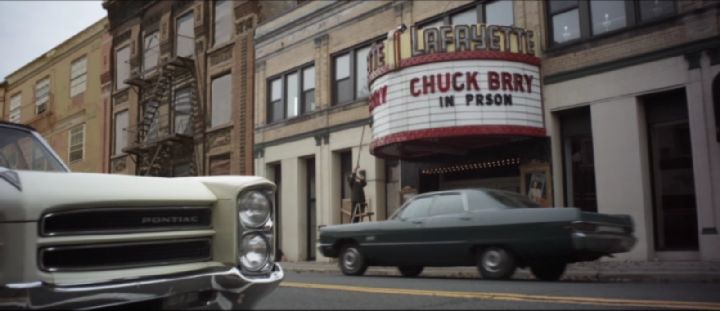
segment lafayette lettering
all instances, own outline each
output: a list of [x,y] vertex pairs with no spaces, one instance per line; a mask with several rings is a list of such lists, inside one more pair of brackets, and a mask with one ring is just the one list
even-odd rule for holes
[[[447,52],[450,45],[454,46],[454,52],[478,50],[511,52],[512,41],[516,43],[517,50],[515,53],[534,55],[534,35],[532,31],[516,27],[478,24],[479,25],[456,25],[450,26],[446,25],[437,27],[426,27],[419,31],[416,27],[410,27],[411,49],[413,57],[433,53],[442,53]],[[503,43],[501,46],[501,37]]]

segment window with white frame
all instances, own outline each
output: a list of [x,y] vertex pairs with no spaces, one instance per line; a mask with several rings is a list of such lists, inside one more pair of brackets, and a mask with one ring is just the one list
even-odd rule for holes
[[274,122],[299,116],[313,111],[315,107],[315,102],[314,97],[315,91],[315,72],[314,65],[308,65],[294,69],[269,80],[268,124]]
[[69,161],[72,162],[78,161],[83,159],[84,153],[84,136],[85,128],[84,123],[83,125],[79,125],[70,129],[69,134]]
[[333,85],[334,97],[333,104],[336,105],[348,104],[367,97],[369,93],[368,88],[366,59],[371,45],[365,45],[342,53],[333,57]]
[[87,57],[83,57],[71,63],[70,89],[70,97],[73,97],[84,92],[86,90],[87,70]]
[[145,36],[144,41],[143,48],[144,46],[143,55],[143,70],[147,71],[152,69],[156,67],[158,63],[160,54],[159,41],[159,31],[153,31]]
[[595,36],[618,31],[636,25],[675,15],[676,11],[675,0],[644,0],[640,1],[628,0],[609,1],[601,0],[580,1],[576,0],[549,0],[547,8],[548,20],[550,31],[550,45],[558,45],[587,40]]
[[47,111],[49,102],[50,92],[50,84],[49,77],[47,77],[38,81],[35,86],[35,110],[36,114],[40,114]]
[[229,73],[213,79],[211,87],[211,119],[210,126],[214,127],[230,123],[232,110],[231,107],[231,74]]
[[128,112],[126,109],[125,111],[119,112],[115,114],[114,131],[114,150],[113,154],[118,155],[123,153],[122,149],[127,146],[128,142],[128,135],[127,131],[128,123]]
[[232,1],[226,0],[216,0],[214,7],[214,36],[213,47],[227,42],[231,39],[233,28],[233,13]]
[[192,93],[189,87],[176,89],[174,97],[174,133],[185,135],[192,135],[191,112],[192,114],[191,97]]
[[191,11],[177,19],[176,26],[176,56],[183,57],[194,57],[194,21],[193,12]]
[[18,93],[18,94],[12,97],[11,98],[9,108],[9,121],[11,122],[20,123],[21,119],[21,105],[22,107],[21,93]]
[[121,48],[116,51],[115,64],[115,81],[116,89],[121,89],[127,86],[125,83],[129,76],[130,68],[129,60],[130,56],[130,50],[129,46],[124,46],[126,47]]
[[454,10],[421,23],[419,28],[436,27],[444,25],[471,25],[481,23],[489,25],[506,26],[512,26],[514,23],[514,15],[513,8],[514,0],[499,0],[495,1],[490,1],[480,2]]

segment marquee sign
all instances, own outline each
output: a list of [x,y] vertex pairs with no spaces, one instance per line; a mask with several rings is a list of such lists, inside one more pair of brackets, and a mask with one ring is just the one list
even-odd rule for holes
[[499,137],[511,138],[521,136],[545,136],[539,69],[540,59],[534,56],[533,32],[514,27],[487,26],[481,24],[432,27],[419,31],[413,27],[409,31],[397,30],[390,33],[387,40],[372,47],[368,57],[368,74],[371,94],[369,106],[373,120],[371,150],[376,156],[406,158],[417,156],[412,150],[425,149],[435,150],[432,144],[441,140],[445,142],[495,140]]

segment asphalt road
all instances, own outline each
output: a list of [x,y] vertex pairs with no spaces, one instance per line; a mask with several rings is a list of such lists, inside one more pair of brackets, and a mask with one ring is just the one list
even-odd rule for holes
[[254,309],[386,309],[569,309],[573,310],[580,309],[667,309],[720,310],[720,283],[628,283],[563,281],[559,282],[547,282],[532,280],[491,281],[476,279],[461,279],[426,277],[406,278],[395,276],[374,276],[348,277],[341,274],[287,272],[285,279],[277,290],[256,305]]

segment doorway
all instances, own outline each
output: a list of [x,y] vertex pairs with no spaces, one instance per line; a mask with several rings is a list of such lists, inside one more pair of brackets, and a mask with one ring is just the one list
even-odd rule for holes
[[310,158],[305,160],[306,168],[306,188],[307,190],[306,194],[307,218],[307,228],[306,230],[307,234],[306,238],[307,246],[307,260],[314,261],[316,257],[316,242],[317,234],[316,227],[317,229],[316,215],[317,217],[316,208],[316,189],[315,166],[315,158]]

